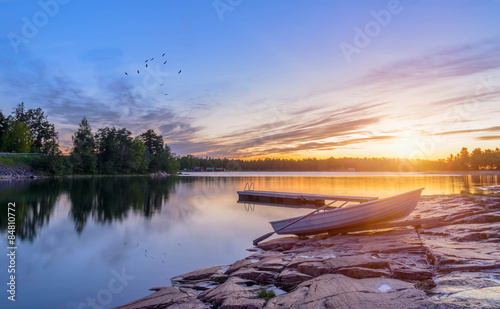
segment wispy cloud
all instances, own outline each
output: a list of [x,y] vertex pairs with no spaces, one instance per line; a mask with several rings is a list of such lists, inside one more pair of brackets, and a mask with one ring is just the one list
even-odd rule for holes
[[480,136],[475,139],[485,141],[496,140],[500,140],[500,136]]

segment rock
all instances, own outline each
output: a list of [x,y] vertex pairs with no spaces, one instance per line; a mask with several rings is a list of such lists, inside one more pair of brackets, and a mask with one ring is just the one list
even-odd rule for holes
[[216,287],[209,290],[205,291],[198,295],[198,299],[205,302],[209,302],[215,305],[220,306],[227,299],[231,297],[234,298],[252,298],[256,297],[256,291],[258,290],[258,286],[253,285],[249,286],[246,284],[249,283],[254,284],[247,280],[237,277],[230,277],[227,281]]
[[500,222],[500,214],[485,214],[473,215],[471,216],[470,214],[464,218],[460,220],[454,221],[455,224],[466,223],[489,223]]
[[246,268],[251,267],[251,266],[254,262],[249,258],[244,259],[240,260],[239,260],[231,265],[229,267],[225,272],[224,274],[226,275],[230,275],[236,271],[237,271],[242,268]]
[[361,279],[366,278],[385,277],[389,277],[391,276],[389,271],[383,270],[366,268],[362,267],[353,267],[349,268],[342,268],[338,270],[339,273],[352,278]]
[[172,305],[167,308],[169,309],[209,309],[213,308],[196,299],[186,302],[182,303],[177,303]]
[[429,279],[433,277],[433,272],[427,269],[411,268],[397,268],[392,270],[392,277],[396,279],[409,280],[413,280],[420,281]]
[[354,267],[360,267],[376,269],[387,268],[389,267],[389,261],[384,259],[375,259],[369,254],[362,254],[364,255],[349,256],[329,259],[324,262],[332,271],[336,271],[341,268]]
[[327,274],[308,281],[298,286],[296,290],[287,294],[278,296],[269,300],[265,308],[364,308],[415,308],[426,299],[425,294],[415,288],[409,283],[393,279],[381,278],[357,279],[350,278],[339,274]]
[[254,268],[242,268],[232,274],[232,276],[241,278],[246,279],[252,280],[256,282],[262,283],[266,283],[275,282],[278,276],[278,273],[267,271],[261,271]]
[[298,264],[297,270],[302,273],[309,275],[313,277],[317,277],[322,275],[324,274],[333,273],[332,269],[331,269],[322,262],[304,262],[299,265]]
[[289,285],[298,285],[298,284],[311,279],[313,278],[312,276],[302,273],[298,271],[287,269],[286,269],[279,275],[278,280],[280,282]]
[[[175,287],[159,288],[157,292],[143,299],[143,303],[130,308],[152,308],[151,303],[161,309],[168,303],[180,308],[203,308],[207,306],[226,308],[328,308],[500,308],[500,199],[485,197],[478,199],[460,196],[423,196],[411,217],[427,218],[431,217],[448,218],[438,226],[424,225],[417,228],[399,228],[334,235],[321,235],[306,237],[287,237],[270,240],[259,245],[259,251],[230,265],[224,273],[224,265],[202,269],[172,278]],[[258,283],[280,286],[279,295],[267,301],[257,298],[259,287]]]
[[145,309],[162,308],[166,308],[175,304],[181,304],[186,303],[190,301],[194,301],[196,298],[191,297],[187,294],[182,292],[178,289],[174,287],[161,287],[159,288],[150,289],[156,291],[152,294],[138,300],[122,306],[117,307],[114,309]]
[[223,274],[220,270],[226,267],[227,267],[227,265],[223,265],[221,266],[217,266],[199,269],[188,273],[177,276],[172,278],[172,282],[183,282],[197,280],[204,280],[208,279],[217,274],[221,275]]
[[259,309],[264,307],[265,301],[264,299],[252,298],[244,298],[230,297],[226,299],[220,307],[220,309]]

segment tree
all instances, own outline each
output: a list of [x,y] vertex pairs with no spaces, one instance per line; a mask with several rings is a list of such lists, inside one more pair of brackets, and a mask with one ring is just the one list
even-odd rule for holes
[[483,153],[481,149],[482,148],[475,148],[472,152],[470,156],[470,160],[471,166],[473,170],[479,170],[483,167],[484,163],[483,157]]
[[106,127],[98,130],[97,134],[95,135],[98,155],[98,164],[100,172],[106,174],[126,173],[131,171],[128,160],[130,159],[130,150],[132,143],[131,132],[124,128],[118,130],[114,127],[110,128]]
[[1,109],[0,110],[0,150],[2,147],[2,138],[7,129],[9,120],[9,118],[4,116]]
[[97,162],[97,156],[95,150],[96,147],[92,130],[85,116],[79,125],[79,126],[79,127],[72,137],[73,144],[73,148],[70,157],[70,159],[73,165],[73,169],[74,173],[81,174],[93,174],[96,172]]
[[140,136],[136,136],[132,142],[130,149],[130,156],[129,165],[132,172],[137,173],[143,173],[147,172],[148,164],[149,162],[146,155],[146,147],[143,142]]
[[31,152],[41,152],[45,154],[52,153],[56,153],[58,150],[58,135],[55,130],[55,126],[47,120],[47,117],[44,113],[41,108],[25,110],[24,103],[23,101],[14,109],[12,117],[14,121],[18,121],[28,126],[31,133],[33,142]]
[[8,152],[23,153],[29,153],[32,146],[33,145],[32,136],[28,126],[23,123],[19,121],[14,121],[9,124],[6,131],[3,135],[2,140],[2,151]]
[[144,133],[140,135],[146,147],[152,155],[156,156],[158,154],[164,151],[163,145],[164,145],[163,139],[161,135],[157,135],[154,131],[154,130],[149,129]]

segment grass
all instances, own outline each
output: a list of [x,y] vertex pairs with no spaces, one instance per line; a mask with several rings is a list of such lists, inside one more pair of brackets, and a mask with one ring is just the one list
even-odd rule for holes
[[40,161],[41,157],[40,156],[28,155],[0,155],[0,166],[10,167],[14,168],[21,167],[32,166]]
[[222,277],[217,277],[212,280],[215,282],[221,284],[225,282],[226,282],[229,277],[227,276],[220,276]]
[[415,288],[416,288],[423,291],[427,293],[431,293],[431,291],[435,286],[436,288],[436,284],[432,279],[428,279],[428,280],[421,281],[415,284],[414,283]]
[[257,297],[260,298],[265,299],[266,302],[270,299],[276,296],[273,290],[267,290],[263,287],[260,287],[258,291],[257,292]]

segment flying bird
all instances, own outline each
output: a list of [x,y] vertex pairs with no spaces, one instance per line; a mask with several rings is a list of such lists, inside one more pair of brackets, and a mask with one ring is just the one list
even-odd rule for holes
[[163,83],[161,84],[159,85],[162,86],[165,84]]
[[179,69],[178,74],[180,74],[182,70],[180,70]]
[[165,96],[169,94],[167,93],[164,94]]
[[162,57],[165,56],[165,53],[163,53]]
[[139,70],[137,70],[137,74],[139,74]]
[[166,64],[167,63],[167,59],[166,62],[165,60],[163,64]]
[[150,61],[154,60],[154,58],[151,58]]
[[144,61],[146,62],[144,63],[147,63],[149,59]]
[[148,64],[146,64],[145,66],[147,69],[148,65]]
[[126,73],[125,71],[125,75],[128,75],[127,71]]

